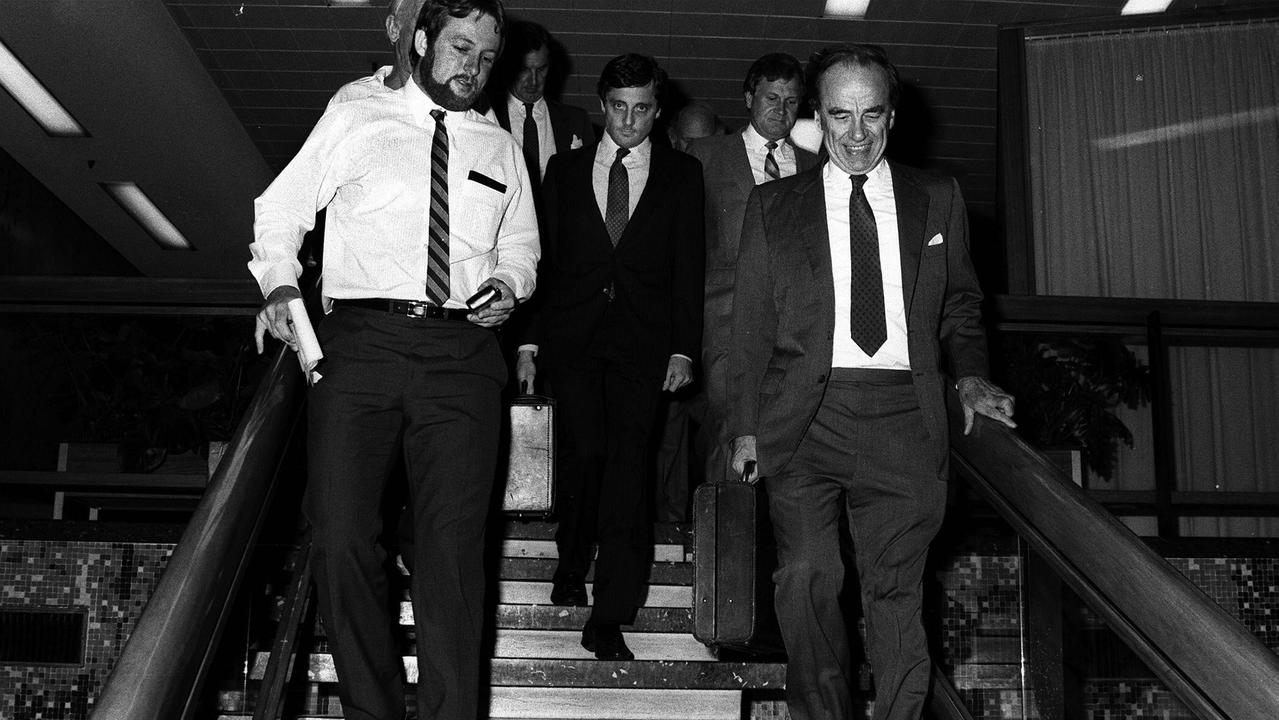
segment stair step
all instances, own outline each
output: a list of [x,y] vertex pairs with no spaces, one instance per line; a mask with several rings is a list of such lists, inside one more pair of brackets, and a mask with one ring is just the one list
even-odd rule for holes
[[[495,658],[490,663],[490,686],[495,687],[567,687],[681,689],[783,689],[785,685],[785,665],[780,663],[711,662],[699,661],[651,661],[607,662],[595,660],[552,658]],[[337,679],[330,655],[318,653],[310,656],[308,662],[308,677],[311,682],[333,682]],[[270,654],[264,652],[255,654],[250,672],[250,680],[261,680]],[[416,681],[416,660],[405,657],[406,672]]]
[[543,720],[595,719],[624,720],[651,720],[667,718],[696,718],[700,720],[739,720],[741,716],[741,692],[737,690],[689,690],[586,688],[495,688],[490,699],[490,718],[539,718]]
[[[553,540],[558,526],[555,522],[531,520],[529,521],[507,521],[503,527],[503,537],[510,539],[534,539]],[[691,545],[692,523],[653,523],[653,539],[654,543]]]
[[[558,558],[557,546],[554,540],[531,539],[517,539],[504,539],[502,546],[502,557],[510,558],[527,557],[550,558]],[[653,546],[654,553],[653,560],[657,562],[687,562],[690,556],[684,544],[674,544],[660,543]]]
[[[512,604],[549,605],[552,582],[524,581],[503,581],[498,582],[498,604]],[[649,585],[643,607],[692,608],[692,588],[684,585]],[[593,584],[588,583],[586,587],[588,595],[593,597]]]
[[[548,605],[515,605],[498,605],[496,616],[496,626],[500,628],[523,629],[581,629],[590,617],[590,607],[564,607]],[[635,620],[627,629],[639,632],[665,632],[692,633],[692,612],[690,608],[640,608],[637,613]],[[402,613],[411,611],[402,608]]]
[[[500,561],[499,576],[505,580],[551,580],[558,563],[558,559],[538,557],[519,557],[517,558],[504,558]],[[691,585],[693,581],[693,568],[690,562],[664,562],[652,562],[649,571],[649,582],[655,584],[678,584]],[[593,580],[594,566],[587,575],[587,581]]]
[[[498,630],[494,657],[523,658],[568,658],[588,660],[595,656],[580,645],[581,630]],[[688,634],[667,633],[624,632],[626,643],[638,660],[655,660],[662,661],[677,660],[710,662],[716,659],[712,650]]]

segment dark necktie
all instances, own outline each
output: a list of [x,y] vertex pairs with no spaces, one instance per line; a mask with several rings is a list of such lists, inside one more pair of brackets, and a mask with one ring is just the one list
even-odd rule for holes
[[630,153],[629,149],[619,148],[609,173],[605,220],[605,224],[612,244],[616,246],[627,224],[629,217],[629,179],[628,172],[623,163],[623,158]]
[[526,113],[523,123],[523,138],[522,149],[530,177],[535,187],[540,183],[540,152],[538,136],[538,128],[533,116],[534,104],[525,102],[524,105]]
[[448,135],[444,124],[445,110],[437,109],[430,112],[435,121],[431,153],[430,196],[428,262],[426,286],[426,293],[429,301],[442,306],[450,296],[449,253],[448,165]]
[[774,151],[778,146],[777,141],[768,141],[765,146],[768,151],[764,164],[764,171],[767,177],[771,180],[781,179],[780,169],[774,155]]
[[863,190],[867,175],[850,175],[853,187],[850,199],[850,232],[851,290],[850,321],[851,337],[868,356],[874,356],[886,339],[886,329],[883,285],[877,231],[873,212]]

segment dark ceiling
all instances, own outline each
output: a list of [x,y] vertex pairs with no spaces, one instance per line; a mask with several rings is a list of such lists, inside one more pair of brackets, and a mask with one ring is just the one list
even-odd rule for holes
[[[56,142],[24,129],[0,129],[0,144],[145,275],[160,277],[242,277],[251,233],[251,201],[297,150],[337,87],[390,62],[390,47],[383,31],[385,0],[355,6],[344,0],[7,0],[0,4],[0,36],[95,135],[81,142]],[[996,157],[996,33],[999,25],[1118,15],[1122,0],[874,0],[865,20],[822,19],[822,0],[514,0],[506,4],[510,16],[545,24],[565,50],[569,66],[562,80],[562,99],[590,110],[598,123],[599,106],[592,93],[596,75],[607,58],[628,50],[654,54],[669,72],[682,96],[709,102],[731,127],[745,122],[740,82],[751,61],[765,52],[782,51],[804,58],[822,45],[851,41],[883,44],[900,68],[907,88],[889,150],[910,161],[958,175],[975,217],[994,217]],[[197,253],[161,251],[91,196],[104,171],[84,154],[97,152],[143,177],[156,201],[183,231],[196,237]],[[31,121],[0,94],[0,126]],[[1171,12],[1232,3],[1176,0]]]

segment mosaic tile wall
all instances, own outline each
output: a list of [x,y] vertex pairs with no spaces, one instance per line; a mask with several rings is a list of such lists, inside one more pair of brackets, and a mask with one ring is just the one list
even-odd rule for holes
[[0,608],[25,609],[44,607],[85,609],[87,615],[84,663],[80,666],[21,666],[0,664],[0,718],[7,720],[85,720],[92,705],[92,698],[108,674],[134,623],[154,588],[174,545],[69,541],[32,541],[0,539]]

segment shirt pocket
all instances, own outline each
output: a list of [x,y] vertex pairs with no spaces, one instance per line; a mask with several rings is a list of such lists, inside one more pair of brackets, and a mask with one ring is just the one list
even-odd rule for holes
[[496,245],[496,239],[503,217],[506,201],[505,194],[487,186],[468,179],[456,193],[451,193],[449,206],[451,242],[450,257],[452,262],[461,262],[490,253]]

